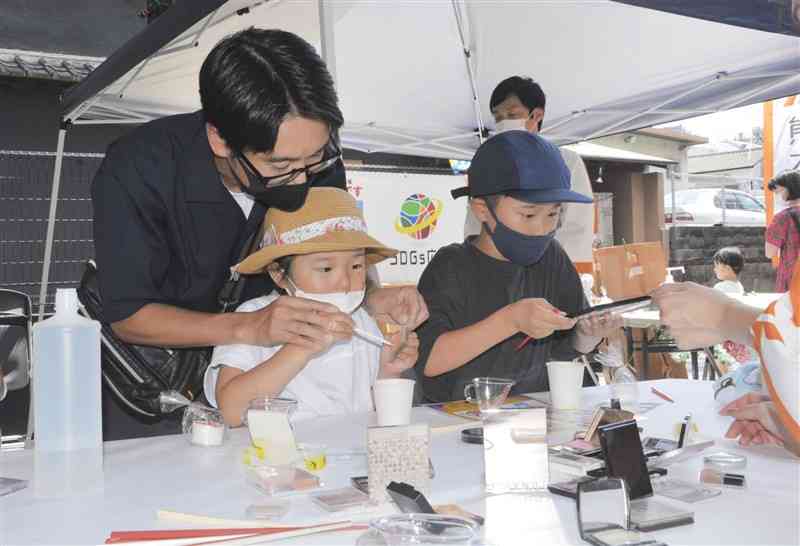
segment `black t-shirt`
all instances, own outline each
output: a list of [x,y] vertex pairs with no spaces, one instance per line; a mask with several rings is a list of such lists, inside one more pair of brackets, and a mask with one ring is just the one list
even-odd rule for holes
[[484,319],[508,304],[524,298],[543,298],[566,313],[576,312],[588,306],[579,277],[567,254],[557,241],[553,241],[540,261],[532,266],[524,267],[489,257],[474,246],[472,238],[463,243],[453,244],[441,249],[426,268],[419,282],[419,289],[429,309],[430,317],[418,330],[420,347],[417,371],[426,401],[438,402],[464,399],[464,386],[475,377],[488,376],[512,379],[517,382],[511,392],[517,393],[549,390],[546,368],[547,360],[570,360],[578,355],[571,344],[571,331],[556,332],[545,339],[532,340],[520,351],[515,350],[525,337],[521,332],[491,348],[465,365],[435,377],[424,377],[423,370],[436,339],[442,334],[467,327]]
[[[202,112],[163,118],[144,125],[112,144],[92,184],[95,252],[104,307],[104,321],[111,323],[128,318],[148,303],[161,303],[197,311],[212,312],[218,310],[217,296],[229,274],[229,267],[236,263],[246,231],[257,229],[263,220],[266,208],[255,202],[248,220],[223,183],[213,161]],[[243,301],[271,291],[272,285],[268,275],[258,275],[248,279],[245,285]]]

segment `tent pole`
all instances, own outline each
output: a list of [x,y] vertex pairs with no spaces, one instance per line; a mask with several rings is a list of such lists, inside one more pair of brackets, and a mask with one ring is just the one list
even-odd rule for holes
[[336,71],[335,42],[333,23],[334,21],[332,1],[326,0],[318,0],[321,49],[321,55],[327,66],[328,70],[334,81],[334,87],[336,87],[337,76]]
[[479,142],[483,144],[485,128],[482,118],[481,109],[476,78],[469,41],[469,37],[465,37],[465,29],[464,20],[468,17],[466,11],[462,14],[462,8],[463,4],[462,0],[452,0],[452,4],[463,52],[471,89],[473,102],[478,129]]
[[734,108],[754,97],[760,94],[767,93],[773,89],[789,83],[795,79],[800,78],[800,74],[795,74],[788,76],[782,76],[779,80],[760,87],[748,93],[742,97],[737,98],[737,100],[728,104],[720,109],[725,110]]
[[703,89],[708,86],[719,82],[723,80],[727,77],[727,73],[721,72],[716,74],[711,78],[704,82],[654,106],[634,114],[601,129],[587,136],[585,140],[589,140],[603,135],[636,119],[654,112],[658,111],[663,107],[673,103]]
[[52,186],[45,244],[45,250],[39,299],[39,312],[38,319],[42,320],[44,316],[50,265],[51,262],[57,206],[62,168],[62,163],[64,152],[64,146],[67,129],[69,125],[69,120],[62,121],[59,131]]

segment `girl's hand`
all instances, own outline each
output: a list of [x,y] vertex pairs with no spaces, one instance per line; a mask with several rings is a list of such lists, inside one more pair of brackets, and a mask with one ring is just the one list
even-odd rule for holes
[[404,329],[399,330],[401,331],[386,336],[386,340],[392,343],[392,346],[384,345],[381,351],[380,360],[380,367],[379,378],[385,378],[399,377],[405,371],[413,367],[418,357],[419,341],[418,336],[412,332],[404,339]]

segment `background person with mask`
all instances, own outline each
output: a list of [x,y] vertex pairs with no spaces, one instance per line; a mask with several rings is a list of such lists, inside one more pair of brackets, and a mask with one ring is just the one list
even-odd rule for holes
[[[569,172],[557,148],[539,136],[521,131],[510,131],[488,140],[478,149],[469,169],[469,186],[452,191],[454,197],[469,195],[471,210],[482,223],[481,234],[440,249],[422,275],[419,288],[428,306],[430,317],[418,330],[420,349],[416,367],[425,399],[436,402],[463,399],[464,386],[475,377],[492,376],[516,380],[513,392],[532,392],[549,390],[546,361],[570,359],[594,349],[599,341],[622,324],[617,316],[608,315],[577,321],[564,316],[588,307],[577,271],[554,236],[563,203],[587,203],[589,198],[570,190]],[[528,335],[533,339],[520,348]]]
[[[172,347],[203,347],[237,343],[267,346],[285,342],[310,347],[331,335],[339,339],[350,339],[353,320],[334,306],[286,296],[255,312],[218,314],[217,296],[241,253],[246,235],[258,231],[269,206],[293,211],[302,205],[311,186],[347,186],[337,132],[344,122],[328,68],[309,43],[289,32],[251,28],[226,38],[214,47],[204,62],[198,79],[202,111],[162,118],[139,127],[110,146],[92,186],[95,247],[104,317],[119,337],[131,343]],[[391,318],[414,327],[427,317],[424,303],[415,289],[374,289],[367,297],[367,310],[384,320]],[[106,439],[180,431],[179,423],[168,419],[145,427],[107,399],[105,417]],[[258,276],[246,281],[241,301],[272,292],[273,286],[269,276]]]
[[[571,203],[562,207],[561,224],[556,233],[556,237],[580,273],[591,273],[593,260],[592,249],[594,212],[591,202],[592,190],[587,170],[580,156],[571,150],[561,148],[560,152],[570,172],[572,190],[589,198],[587,203]],[[496,135],[512,130],[523,130],[537,135],[541,129],[545,113],[546,97],[541,87],[530,78],[514,76],[501,81],[494,90],[490,98],[490,108],[496,124]],[[481,226],[474,215],[468,212],[465,229],[465,236],[478,234]]]

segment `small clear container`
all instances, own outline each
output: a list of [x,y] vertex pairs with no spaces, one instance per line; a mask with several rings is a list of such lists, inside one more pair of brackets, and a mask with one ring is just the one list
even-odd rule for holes
[[288,512],[291,505],[291,500],[278,498],[267,501],[261,501],[257,504],[252,504],[247,507],[246,512],[246,518],[254,520],[275,520],[284,517]]
[[190,404],[185,410],[182,422],[182,426],[183,432],[189,442],[193,445],[208,447],[222,446],[227,436],[227,426],[221,413],[219,410],[197,404]]
[[294,466],[290,465],[257,465],[245,469],[245,481],[254,486],[263,493],[269,496],[307,491],[320,488],[323,484],[319,477]]
[[299,443],[297,446],[299,451],[302,456],[305,469],[311,472],[318,472],[324,469],[327,465],[327,457],[326,446],[321,444],[303,443]]
[[278,398],[262,397],[250,401],[242,419],[249,429],[252,445],[260,451],[257,458],[262,459],[267,463],[273,465],[291,465],[300,463],[302,459],[297,447],[291,420],[291,415],[297,407],[297,401],[289,398]]
[[272,397],[255,398],[248,403],[248,407],[245,411],[242,417],[243,424],[248,425],[247,418],[249,410],[260,410],[274,412],[285,413],[290,417],[296,411],[298,403],[297,400],[288,398]]
[[375,519],[370,522],[370,528],[382,536],[388,546],[412,544],[422,545],[427,544],[435,545],[442,544],[471,544],[478,534],[479,528],[477,523],[462,517],[433,514],[403,514]]

